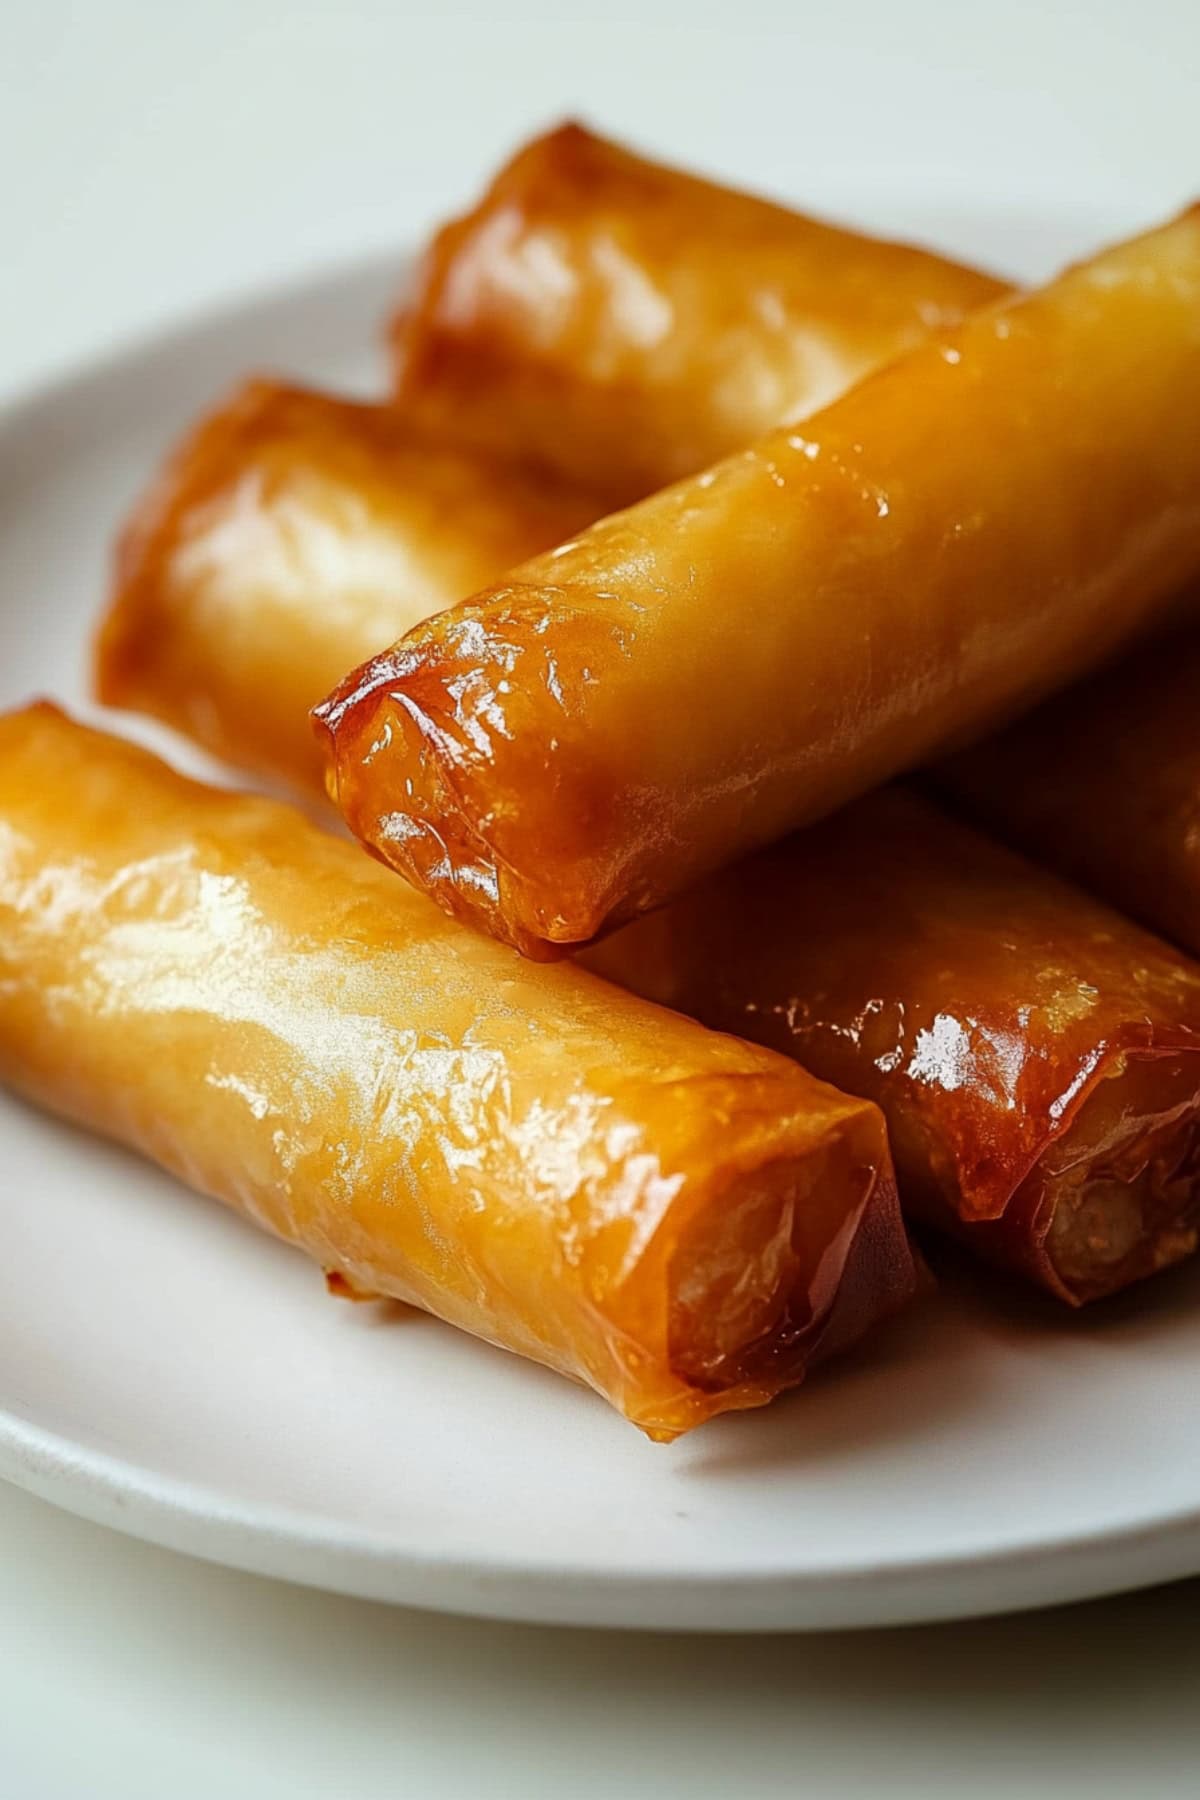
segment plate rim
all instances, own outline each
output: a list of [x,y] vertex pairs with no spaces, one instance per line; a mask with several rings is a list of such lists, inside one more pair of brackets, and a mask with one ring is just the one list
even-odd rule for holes
[[665,1569],[632,1561],[603,1569],[557,1556],[536,1562],[498,1550],[487,1557],[405,1544],[318,1513],[260,1502],[231,1505],[218,1489],[156,1472],[122,1457],[80,1444],[0,1409],[0,1477],[75,1514],[133,1537],[210,1562],[345,1595],[455,1614],[527,1623],[721,1634],[891,1627],[1005,1615],[1130,1591],[1200,1574],[1200,1503],[1172,1509],[1158,1516],[981,1552],[973,1546],[947,1553],[747,1571],[743,1566]]

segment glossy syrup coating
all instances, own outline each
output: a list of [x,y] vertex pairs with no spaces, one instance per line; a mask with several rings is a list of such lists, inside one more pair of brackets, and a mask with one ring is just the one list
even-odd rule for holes
[[106,703],[155,715],[231,761],[294,786],[321,785],[322,769],[306,714],[352,661],[385,646],[415,623],[595,518],[599,503],[549,479],[533,478],[493,458],[436,444],[395,411],[261,379],[247,383],[186,435],[135,510],[119,541],[111,599],[95,645],[95,686]]
[[[1190,633],[1170,636],[1038,709],[1014,727],[938,767],[935,782],[974,815],[1021,848],[1051,864],[1194,953],[1200,954],[1200,636]],[[1200,610],[1200,596],[1192,595],[1189,609]]]
[[454,924],[351,846],[275,802],[197,787],[127,742],[85,730],[46,705],[0,719],[0,1079],[54,1111],[125,1143],[309,1252],[344,1293],[393,1296],[590,1384],[651,1435],[668,1438],[718,1412],[763,1403],[908,1296],[915,1272],[899,1218],[882,1117],[872,1105],[842,1096],[781,1058],[643,1002],[574,967],[538,968]]
[[810,830],[743,862],[587,953],[589,964],[636,991],[789,1054],[840,1087],[875,1099],[886,1113],[906,1213],[952,1231],[977,1253],[1010,1266],[1076,1304],[1115,1291],[1194,1251],[1200,1226],[1200,968],[1113,911],[964,825],[915,792],[894,786],[877,792]]
[[449,910],[536,956],[584,942],[681,891],[702,874],[998,723],[1071,680],[1157,619],[1200,557],[1200,208],[1095,258],[1034,295],[977,312],[959,331],[873,374],[823,412],[597,526],[411,632],[394,649],[353,672],[317,712],[343,816],[364,842]]
[[524,455],[625,503],[716,461],[781,423],[823,405],[866,372],[1001,295],[1004,283],[927,252],[850,232],[651,162],[570,123],[528,144],[501,171],[476,208],[438,234],[392,327],[397,393],[404,407],[466,441]]

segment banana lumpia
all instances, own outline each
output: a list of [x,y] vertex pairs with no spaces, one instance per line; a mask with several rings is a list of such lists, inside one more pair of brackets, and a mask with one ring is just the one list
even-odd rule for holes
[[1200,207],[1164,227],[1098,255],[1034,294],[976,312],[959,330],[888,365],[812,418],[598,525],[426,623],[347,677],[317,712],[339,806],[361,841],[451,912],[534,955],[560,954],[669,899],[708,871],[825,813],[894,774],[983,735],[1160,621],[1200,560]]
[[589,964],[646,996],[787,1053],[824,1078],[877,1101],[887,1117],[905,1214],[951,1232],[981,1257],[1001,1262],[1076,1305],[1113,1292],[1194,1252],[1200,1232],[1200,968],[1110,909],[967,827],[918,794],[898,786],[881,790],[821,824],[733,867],[587,953]]
[[133,745],[83,728],[45,704],[0,719],[0,1080],[53,1111],[125,1143],[309,1253],[344,1292],[393,1296],[589,1384],[653,1437],[669,1438],[719,1412],[764,1403],[909,1295],[915,1272],[899,1218],[883,1119],[873,1104],[841,1095],[781,1058],[636,999],[576,967],[538,968],[456,926],[353,848],[276,802],[196,786]]
[[1004,732],[934,770],[935,782],[1001,836],[1106,898],[1193,953],[1200,955],[1200,637],[1190,633],[1171,636],[1049,702]]
[[707,466],[778,425],[824,405],[859,377],[1002,294],[1005,283],[928,252],[844,230],[649,161],[571,124],[526,145],[503,169],[475,209],[438,233],[392,326],[397,396],[402,408],[454,438],[520,456],[586,484],[620,505]]
[[383,647],[412,625],[595,518],[598,502],[550,479],[532,478],[510,463],[434,443],[387,406],[358,403],[260,378],[247,383],[196,426],[173,452],[122,533],[116,559],[113,597],[96,645],[97,693],[106,703],[151,714],[255,773],[303,787],[321,784],[323,766],[306,715],[353,659]]

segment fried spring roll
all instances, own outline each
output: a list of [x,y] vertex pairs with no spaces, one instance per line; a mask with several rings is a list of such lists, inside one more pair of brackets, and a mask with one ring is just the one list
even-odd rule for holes
[[1200,558],[1200,207],[1071,271],[1037,294],[983,310],[951,336],[888,365],[815,417],[609,520],[411,632],[392,650],[353,672],[316,712],[330,752],[332,782],[347,822],[365,843],[453,913],[536,956],[584,942],[671,897],[704,873],[989,728],[1079,675],[1159,617]]
[[405,407],[461,440],[524,455],[624,503],[706,466],[779,424],[823,405],[865,373],[1001,295],[1004,283],[929,253],[842,230],[641,158],[569,124],[529,144],[503,169],[474,210],[439,233],[393,326],[397,394]]
[[321,784],[321,765],[306,715],[353,659],[385,646],[410,626],[595,518],[596,500],[489,458],[436,445],[387,407],[359,404],[265,380],[251,381],[201,423],[176,450],[122,534],[116,561],[114,597],[96,648],[98,695],[108,703],[152,714],[254,772],[304,787]]
[[1114,912],[956,821],[915,793],[897,787],[881,790],[813,829],[736,866],[588,953],[589,963],[643,994],[795,1056],[828,1080],[878,1101],[887,1118],[906,1213],[950,1231],[983,1256],[1018,1270],[1073,1304],[1105,1296],[1193,1252],[1200,1226],[1200,969]]
[[642,1002],[573,967],[537,969],[452,923],[349,846],[275,802],[196,787],[130,744],[80,728],[46,705],[0,719],[0,1078],[53,1111],[124,1142],[308,1252],[355,1296],[392,1295],[591,1385],[652,1436],[667,1438],[723,1410],[758,1405],[799,1380],[813,1358],[849,1341],[911,1292],[914,1270],[898,1215],[882,1117],[872,1105],[840,1095],[779,1057]]
[[1200,954],[1200,637],[1188,634],[1152,644],[1135,657],[1050,702],[1006,732],[938,767],[934,780],[1001,835],[1089,887],[1194,953]]

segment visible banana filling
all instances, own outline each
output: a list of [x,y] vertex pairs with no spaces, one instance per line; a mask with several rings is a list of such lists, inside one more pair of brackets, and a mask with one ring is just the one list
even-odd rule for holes
[[1083,1299],[1095,1298],[1178,1261],[1196,1249],[1200,1228],[1200,1117],[1195,1091],[1195,1071],[1189,1059],[1133,1058],[1126,1059],[1089,1097],[1069,1129],[1028,1178],[1042,1183],[1051,1215],[1046,1247],[1057,1274]]

